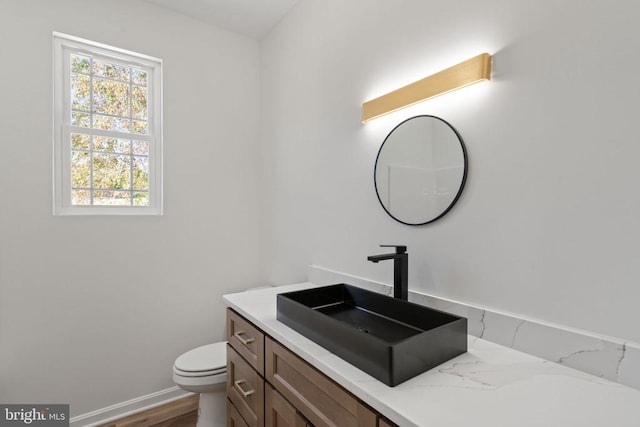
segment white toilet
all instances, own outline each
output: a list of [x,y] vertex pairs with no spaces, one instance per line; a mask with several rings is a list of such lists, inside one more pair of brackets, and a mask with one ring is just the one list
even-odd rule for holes
[[200,394],[197,427],[224,427],[226,423],[226,342],[219,342],[195,348],[179,356],[176,360],[173,367],[173,380],[176,385],[185,390]]

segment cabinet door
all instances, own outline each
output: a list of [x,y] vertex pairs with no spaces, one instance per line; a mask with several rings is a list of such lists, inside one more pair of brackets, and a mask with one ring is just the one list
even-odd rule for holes
[[243,420],[241,416],[231,402],[227,398],[226,402],[227,406],[227,427],[248,427],[247,423]]
[[265,411],[266,427],[311,427],[306,421],[296,410],[291,404],[284,399],[280,394],[267,384],[265,387]]
[[275,341],[267,337],[265,354],[266,360],[265,375],[270,384],[315,426],[320,427],[371,427],[377,425],[377,418],[376,414],[341,387],[300,358]]
[[242,358],[231,346],[227,345],[227,396],[246,422],[249,427],[263,427],[264,423],[264,381],[252,367],[249,363]]

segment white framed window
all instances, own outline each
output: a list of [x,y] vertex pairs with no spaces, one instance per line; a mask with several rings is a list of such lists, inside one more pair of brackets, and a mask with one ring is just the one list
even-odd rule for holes
[[162,61],[156,58],[54,32],[54,215],[162,215]]

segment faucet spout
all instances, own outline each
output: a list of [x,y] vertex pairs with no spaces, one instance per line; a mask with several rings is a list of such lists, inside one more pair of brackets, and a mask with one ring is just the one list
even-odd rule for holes
[[368,260],[374,263],[379,263],[377,262],[384,260],[393,259],[397,256],[394,252],[393,254],[389,254],[377,255],[368,256],[367,259]]
[[406,252],[406,246],[402,245],[379,245],[382,247],[396,247],[396,253],[368,256],[367,260],[377,264],[379,261],[393,259],[394,261],[394,298],[397,298],[406,301],[408,300],[408,255]]

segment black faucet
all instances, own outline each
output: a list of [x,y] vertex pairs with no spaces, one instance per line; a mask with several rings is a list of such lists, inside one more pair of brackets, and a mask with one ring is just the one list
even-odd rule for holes
[[380,247],[396,247],[396,253],[368,256],[367,260],[376,263],[383,260],[394,259],[394,298],[400,299],[408,302],[408,254],[406,253],[407,247],[403,245],[380,245]]

